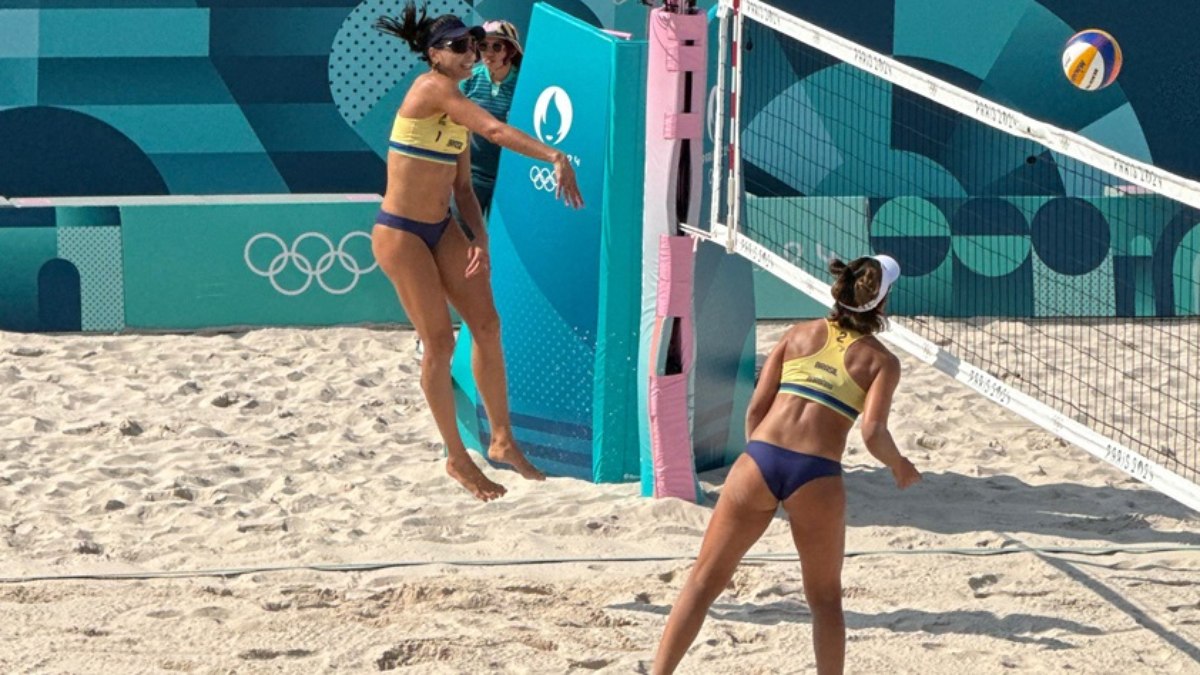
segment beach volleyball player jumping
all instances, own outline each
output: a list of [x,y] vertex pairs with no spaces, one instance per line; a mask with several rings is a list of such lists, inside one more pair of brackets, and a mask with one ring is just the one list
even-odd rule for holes
[[[513,440],[498,317],[491,288],[487,233],[478,200],[472,190],[469,133],[480,135],[496,145],[553,165],[558,197],[571,207],[583,206],[575,175],[565,154],[500,121],[461,93],[459,83],[471,75],[485,31],[479,27],[469,27],[452,14],[429,18],[425,9],[409,3],[398,18],[380,17],[375,28],[405,41],[430,68],[416,78],[397,112],[389,145],[387,189],[371,238],[376,261],[394,285],[402,305],[425,347],[421,366],[421,385],[448,453],[447,472],[480,500],[491,500],[504,494],[505,488],[486,477],[471,460],[457,429],[450,368],[455,341],[447,300],[457,310],[473,336],[472,367],[491,427],[490,460],[511,466],[525,478],[537,480],[545,478],[526,458]],[[471,240],[450,216],[451,197],[471,236]]]

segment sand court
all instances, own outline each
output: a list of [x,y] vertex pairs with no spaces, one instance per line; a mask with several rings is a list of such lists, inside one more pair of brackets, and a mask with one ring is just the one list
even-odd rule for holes
[[[701,475],[708,504],[641,498],[636,483],[599,485],[560,477],[536,484],[477,461],[511,492],[496,503],[480,504],[446,476],[433,422],[421,399],[414,336],[404,329],[332,328],[189,335],[84,336],[0,334],[0,379],[8,402],[0,411],[0,577],[7,647],[0,654],[4,672],[484,672],[644,672],[723,483],[724,470]],[[894,437],[926,476],[921,484],[901,494],[853,435],[847,455],[848,551],[844,577],[849,672],[959,673],[965,660],[978,672],[1200,673],[1200,519],[1186,508],[980,398],[959,384],[907,357],[894,415]],[[777,517],[714,608],[681,672],[804,672],[812,667],[810,628],[786,521]],[[121,573],[150,577],[164,571],[186,577],[12,582],[19,577]],[[275,570],[281,567],[364,563],[410,563],[360,571]],[[760,360],[787,326],[765,322],[758,331]],[[1068,548],[1071,552],[1011,552],[1026,548]],[[503,563],[463,567],[447,561]],[[585,560],[532,565],[546,559]]]

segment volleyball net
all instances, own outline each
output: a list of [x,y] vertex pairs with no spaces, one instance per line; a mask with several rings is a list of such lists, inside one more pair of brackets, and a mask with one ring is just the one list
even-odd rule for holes
[[827,260],[885,252],[900,260],[904,275],[892,292],[889,309],[898,319],[886,339],[993,400],[1194,509],[1200,506],[1200,184],[1053,126],[821,28],[760,0],[722,0],[717,102],[711,227],[694,233],[720,242],[828,306]]

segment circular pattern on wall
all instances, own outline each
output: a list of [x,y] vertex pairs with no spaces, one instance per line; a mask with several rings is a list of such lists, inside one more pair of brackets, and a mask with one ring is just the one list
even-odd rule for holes
[[998,277],[1012,273],[1028,259],[1030,245],[1028,227],[1025,217],[1018,207],[1002,198],[975,198],[962,203],[950,218],[952,246],[955,257],[970,270],[983,276]]
[[909,277],[922,276],[932,272],[941,265],[949,251],[951,243],[951,232],[950,225],[942,211],[934,202],[918,197],[898,197],[883,203],[872,217],[870,225],[870,239],[873,250],[893,256],[900,263],[904,275]]
[[0,183],[9,197],[23,197],[139,195],[161,195],[169,192],[166,182],[146,152],[120,130],[101,120],[81,112],[50,106],[37,106],[0,110],[0,146],[4,152],[0,167]]
[[1097,207],[1083,199],[1066,197],[1051,199],[1038,210],[1033,219],[1031,237],[1034,249],[1039,258],[1052,270],[1064,275],[1077,276],[1094,270],[1105,260],[1110,251],[1111,233],[1107,220]]

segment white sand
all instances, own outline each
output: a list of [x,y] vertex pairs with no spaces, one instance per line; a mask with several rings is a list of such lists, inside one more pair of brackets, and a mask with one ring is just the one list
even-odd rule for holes
[[[217,336],[39,336],[0,334],[0,576],[201,569],[344,562],[486,560],[526,558],[692,555],[712,507],[639,498],[637,485],[594,485],[565,478],[530,484],[507,472],[485,469],[511,489],[498,503],[480,504],[444,475],[436,432],[419,390],[412,334],[407,332],[341,328],[321,330],[265,330]],[[856,440],[848,455],[849,550],[916,552],[850,557],[845,569],[849,672],[858,673],[1165,673],[1200,672],[1200,553],[962,556],[927,552],[942,547],[1199,545],[1200,516],[968,392],[954,381],[909,360],[894,416],[896,437],[927,480],[902,494]],[[0,584],[0,673],[359,672],[408,668],[413,673],[644,671],[689,565],[683,561],[485,567],[421,566],[362,572],[293,571],[144,581],[74,580]],[[811,671],[810,629],[796,561],[746,564],[716,605],[681,673],[790,673]],[[778,519],[752,553],[791,552],[787,525]],[[783,328],[774,324],[761,331],[760,349],[766,351]],[[720,492],[723,471],[702,476],[709,493]]]

